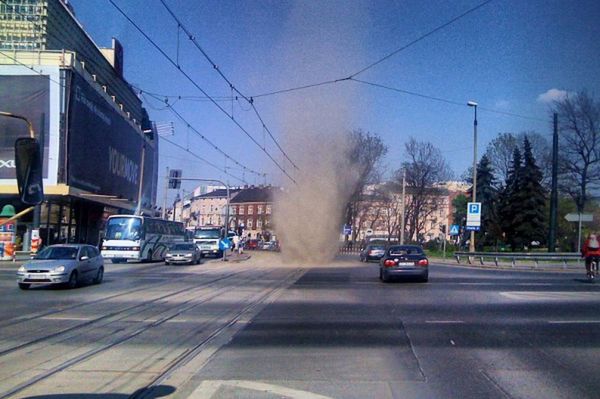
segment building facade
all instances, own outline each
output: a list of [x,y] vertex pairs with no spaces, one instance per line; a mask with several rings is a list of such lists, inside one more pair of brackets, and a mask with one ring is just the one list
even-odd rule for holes
[[[360,204],[353,223],[354,240],[361,241],[366,240],[372,237],[394,240],[398,240],[400,236],[403,210],[405,215],[405,242],[416,241],[424,242],[440,238],[450,239],[449,227],[452,223],[452,217],[454,210],[452,202],[455,197],[468,191],[469,185],[459,182],[446,182],[432,187],[428,196],[423,201],[420,214],[416,217],[417,222],[415,226],[411,226],[415,219],[411,217],[411,205],[413,198],[414,189],[409,186],[405,187],[405,194],[403,203],[401,187],[396,184],[385,184],[369,187],[365,193],[364,199]],[[410,231],[414,232],[413,237],[408,236]]]
[[[61,0],[11,0],[0,4],[0,91],[0,110],[25,117],[33,124],[34,130],[43,147],[43,173],[45,200],[34,215],[30,214],[19,220],[18,227],[23,250],[27,250],[28,235],[32,228],[39,228],[43,244],[62,242],[84,242],[98,245],[105,220],[111,213],[133,213],[139,203],[146,214],[154,214],[157,185],[158,149],[157,135],[140,100],[122,76],[122,48],[115,39],[112,48],[103,50],[97,47],[78,22],[71,8]],[[14,163],[14,139],[28,134],[25,124],[17,119],[0,117],[0,158],[4,167],[0,168],[0,204],[11,204],[18,210],[25,209],[17,197]]]

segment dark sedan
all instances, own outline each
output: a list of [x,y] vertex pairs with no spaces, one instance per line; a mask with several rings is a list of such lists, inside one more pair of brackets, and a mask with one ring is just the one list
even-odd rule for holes
[[384,256],[385,252],[385,245],[377,244],[370,244],[363,249],[360,254],[360,262],[378,261]]
[[429,262],[422,248],[418,246],[406,245],[396,245],[388,248],[384,255],[380,261],[380,279],[385,282],[389,281],[393,278],[413,278],[423,282],[428,282],[428,268]]

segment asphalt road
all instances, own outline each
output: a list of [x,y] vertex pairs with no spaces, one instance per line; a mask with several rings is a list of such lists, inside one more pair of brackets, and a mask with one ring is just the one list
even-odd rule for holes
[[166,266],[162,264],[107,265],[104,283],[71,290],[41,287],[21,292],[14,281],[15,264],[0,264],[0,397],[73,398],[308,398],[596,398],[600,396],[600,283],[589,284],[580,273],[552,273],[485,270],[432,264],[429,283],[402,282],[385,284],[378,281],[377,264],[362,264],[350,257],[321,266],[283,264],[275,254],[257,254],[245,262],[210,261],[198,266]]

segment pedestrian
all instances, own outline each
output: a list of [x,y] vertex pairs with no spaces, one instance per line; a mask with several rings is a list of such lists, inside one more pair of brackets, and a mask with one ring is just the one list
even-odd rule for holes
[[582,248],[582,256],[585,260],[585,264],[587,276],[590,277],[591,275],[591,263],[594,261],[597,265],[600,260],[600,243],[595,233],[591,233],[586,240]]
[[233,248],[238,249],[238,252],[241,245],[241,241],[239,235],[237,235],[237,234],[233,236]]

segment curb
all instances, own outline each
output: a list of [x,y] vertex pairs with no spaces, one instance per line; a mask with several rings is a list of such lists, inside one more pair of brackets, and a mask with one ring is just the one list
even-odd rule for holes
[[509,264],[496,266],[494,265],[488,265],[461,263],[447,259],[439,258],[429,258],[431,263],[447,266],[492,270],[517,271],[545,272],[568,273],[579,272],[583,270],[585,274],[585,268],[584,264],[571,266],[564,268],[561,266],[554,267],[527,265],[519,265],[513,266]]

